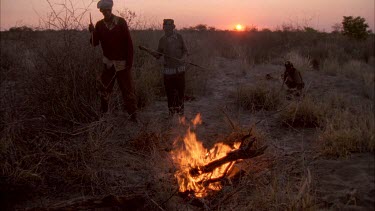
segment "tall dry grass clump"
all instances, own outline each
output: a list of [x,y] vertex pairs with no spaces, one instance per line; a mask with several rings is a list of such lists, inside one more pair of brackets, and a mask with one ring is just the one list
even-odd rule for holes
[[363,61],[357,60],[349,60],[341,64],[335,59],[333,60],[327,60],[323,63],[321,71],[326,74],[333,76],[342,77],[358,82],[361,85],[358,87],[362,92],[364,97],[370,99],[374,99],[375,75],[374,68],[374,64],[368,64]]
[[305,57],[301,54],[295,51],[290,51],[292,52],[288,52],[285,56],[285,61],[291,61],[296,69],[300,71],[308,71],[312,69],[311,64],[311,58],[307,57]]
[[283,94],[274,88],[267,88],[265,84],[259,83],[253,86],[242,86],[237,89],[237,105],[242,108],[246,110],[250,110],[251,112],[255,112],[261,110],[274,110],[278,108],[282,104],[283,100]]
[[[95,88],[96,72],[98,68],[95,62],[99,61],[98,52],[92,50],[87,43],[88,38],[86,34],[73,31],[62,31],[60,32],[36,32],[25,40],[16,41],[16,45],[10,45],[7,38],[11,38],[14,34],[8,33],[1,37],[6,39],[1,44],[3,53],[10,61],[2,61],[1,71],[3,75],[1,86],[2,93],[1,104],[1,161],[1,194],[6,193],[11,204],[14,199],[18,204],[25,197],[36,197],[35,193],[57,194],[61,191],[66,193],[81,191],[95,193],[103,191],[102,183],[105,178],[97,174],[103,165],[102,158],[110,156],[107,141],[113,131],[113,125],[98,120],[97,101],[97,94]],[[20,198],[11,198],[17,194]]]
[[348,156],[352,153],[359,152],[374,152],[375,146],[375,129],[373,108],[368,108],[364,107],[362,111],[354,111],[347,109],[343,111],[337,110],[333,113],[331,118],[327,120],[326,126],[322,131],[319,139],[322,144],[322,152],[327,155],[331,156],[344,157]]
[[279,119],[283,125],[287,126],[296,127],[310,127],[314,128],[323,126],[326,109],[326,107],[324,104],[320,103],[308,96],[306,96],[300,100],[293,102],[284,110],[280,113]]

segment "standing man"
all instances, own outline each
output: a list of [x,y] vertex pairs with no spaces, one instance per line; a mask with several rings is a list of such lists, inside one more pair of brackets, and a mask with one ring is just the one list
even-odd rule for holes
[[95,28],[91,22],[88,29],[92,34],[90,41],[93,46],[101,45],[103,53],[103,60],[104,66],[103,71],[99,80],[98,87],[101,99],[101,112],[104,113],[108,112],[108,107],[110,95],[112,92],[115,80],[117,78],[118,85],[121,90],[126,110],[130,116],[130,120],[137,122],[136,112],[137,107],[133,80],[131,70],[133,62],[133,45],[128,26],[126,21],[122,18],[112,14],[113,0],[100,0],[97,5],[97,7],[105,18],[96,23]]
[[158,47],[157,52],[161,53],[163,54],[153,53],[153,56],[158,59],[162,56],[164,56],[164,67],[163,71],[164,77],[164,84],[167,96],[168,102],[169,113],[172,117],[176,113],[182,116],[184,113],[184,102],[185,80],[185,69],[184,60],[187,55],[187,49],[183,39],[181,35],[174,30],[175,28],[174,19],[164,19],[163,24],[163,28],[165,35],[160,38]]
[[304,83],[302,77],[300,73],[297,69],[295,69],[293,65],[290,61],[286,61],[285,64],[285,71],[283,75],[283,79],[289,90],[287,91],[292,92],[294,91],[291,89],[297,89],[297,93],[296,94],[297,96],[300,95],[301,90],[304,88]]

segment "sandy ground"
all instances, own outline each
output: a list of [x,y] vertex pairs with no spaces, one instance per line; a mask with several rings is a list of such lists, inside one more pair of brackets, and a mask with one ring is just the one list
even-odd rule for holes
[[[216,63],[212,68],[215,74],[211,74],[208,81],[208,91],[206,95],[198,97],[193,101],[185,103],[185,114],[188,119],[192,118],[198,113],[202,114],[203,123],[197,130],[198,138],[209,148],[213,143],[232,130],[223,112],[227,113],[231,119],[242,127],[248,128],[258,120],[264,120],[256,126],[269,135],[267,142],[270,147],[264,156],[278,160],[278,168],[289,169],[287,174],[303,174],[299,169],[298,165],[303,165],[303,169],[311,170],[313,192],[318,209],[361,210],[373,210],[375,205],[374,170],[374,155],[366,153],[354,154],[346,159],[329,159],[319,155],[317,147],[317,131],[313,129],[294,129],[281,127],[280,123],[276,121],[275,116],[270,115],[266,112],[251,113],[237,108],[234,104],[235,100],[235,92],[239,86],[264,82],[269,86],[273,86],[279,89],[281,82],[277,77],[283,70],[283,66],[273,65],[262,65],[250,67],[245,67],[238,61],[233,61],[222,58],[217,58]],[[317,72],[306,72],[302,74],[309,89],[309,94],[316,96],[332,91],[354,98],[362,98],[362,93],[354,87],[360,84],[343,77],[323,76]],[[168,122],[172,125],[171,120],[167,120],[167,106],[165,101],[159,101],[141,112],[142,120],[153,119],[162,122]],[[277,79],[268,82],[265,78],[265,73],[270,73]]]

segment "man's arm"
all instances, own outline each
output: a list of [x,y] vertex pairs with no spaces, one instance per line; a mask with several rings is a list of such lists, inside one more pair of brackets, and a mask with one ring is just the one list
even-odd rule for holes
[[285,69],[283,76],[283,81],[286,81],[290,74],[291,73],[287,70],[289,69]]
[[95,46],[99,45],[100,37],[98,31],[98,24],[97,22],[95,28],[91,22],[89,26],[89,31],[91,32],[90,43],[91,45],[95,47]]
[[133,43],[131,38],[130,31],[128,27],[127,23],[124,19],[124,28],[126,43],[126,69],[131,69],[133,64],[134,51],[133,47]]

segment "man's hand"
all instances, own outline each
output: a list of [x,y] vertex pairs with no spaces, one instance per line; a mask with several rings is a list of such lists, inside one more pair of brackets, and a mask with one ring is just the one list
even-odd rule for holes
[[89,25],[89,30],[91,34],[95,29],[94,25],[91,23]]
[[160,59],[162,55],[158,53],[154,52],[152,52],[152,57],[153,55],[156,59]]

